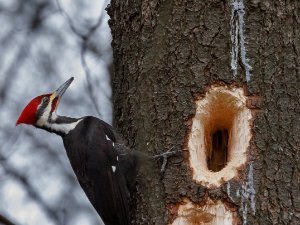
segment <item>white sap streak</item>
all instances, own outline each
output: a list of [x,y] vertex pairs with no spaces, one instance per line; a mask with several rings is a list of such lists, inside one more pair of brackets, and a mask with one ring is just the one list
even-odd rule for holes
[[227,182],[227,193],[230,198],[230,182]]
[[255,200],[255,195],[256,193],[254,188],[253,175],[253,167],[252,162],[249,166],[247,181],[243,184],[241,189],[240,191],[241,205],[240,211],[241,211],[243,219],[243,225],[246,225],[247,223],[248,204],[249,201],[250,203],[250,207],[252,211],[252,213],[254,216],[256,211]]
[[238,20],[235,20],[235,7],[232,7],[231,21],[230,22],[231,30],[230,32],[232,45],[231,56],[231,68],[233,72],[234,79],[236,78],[237,72],[238,51],[239,47],[238,38],[238,30],[239,32],[238,25]]
[[243,0],[235,0],[231,2],[232,7],[231,22],[230,20],[231,29],[231,33],[230,31],[232,45],[231,56],[231,70],[232,68],[234,78],[236,78],[237,72],[237,65],[239,53],[245,70],[246,80],[248,82],[250,81],[251,75],[250,70],[251,72],[252,68],[249,64],[249,59],[247,59],[246,54],[247,51],[245,45],[244,24],[244,19],[245,9],[244,5]]
[[226,191],[229,198],[233,203],[234,201],[231,196],[230,189],[231,185],[230,187],[230,183],[228,180],[226,187],[227,188]]
[[255,215],[256,210],[255,201],[255,196],[256,192],[254,188],[253,171],[253,166],[251,163],[249,167],[248,178],[248,192],[250,196],[250,204],[252,211],[253,215]]
[[249,59],[247,59],[246,54],[245,41],[244,30],[243,25],[244,27],[244,15],[245,13],[244,8],[243,1],[239,2],[242,4],[242,9],[238,11],[239,19],[239,26],[240,44],[240,48],[242,63],[244,64],[245,68],[246,77],[246,81],[249,82],[250,80],[251,75],[250,72],[252,69],[252,68],[249,64]]

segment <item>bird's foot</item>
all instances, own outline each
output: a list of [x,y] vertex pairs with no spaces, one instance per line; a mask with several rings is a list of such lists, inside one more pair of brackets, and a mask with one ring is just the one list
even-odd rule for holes
[[176,149],[177,146],[174,146],[172,147],[168,150],[165,152],[164,153],[152,156],[154,159],[158,159],[162,158],[163,160],[163,162],[161,168],[161,173],[164,173],[166,165],[167,165],[168,159],[170,157],[177,154],[182,151],[178,148]]

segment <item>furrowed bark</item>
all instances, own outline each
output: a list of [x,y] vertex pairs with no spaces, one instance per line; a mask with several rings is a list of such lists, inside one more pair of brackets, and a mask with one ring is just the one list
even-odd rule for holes
[[[160,162],[152,162],[141,168],[138,180],[133,209],[133,224],[179,224],[216,223],[214,210],[218,208],[230,213],[226,224],[297,224],[300,218],[299,170],[300,166],[299,152],[299,99],[300,3],[296,1],[257,1],[253,0],[237,1],[224,1],[212,0],[204,1],[112,0],[108,11],[111,18],[110,23],[113,38],[114,68],[112,79],[115,125],[128,141],[130,146],[149,155],[161,153],[174,146],[181,145],[182,155],[170,158],[163,177],[160,173]],[[245,153],[246,160],[237,167],[234,177],[221,179],[218,185],[207,185],[202,181],[195,180],[191,163],[191,153],[189,143],[193,126],[193,120],[197,114],[197,101],[203,99],[213,86],[217,86],[243,90],[245,101],[241,104],[250,111],[252,116],[249,120],[251,137]],[[205,140],[212,140],[217,128],[207,135]],[[224,125],[229,134],[228,149],[233,129]],[[206,160],[211,170],[219,171]],[[227,158],[225,163],[220,169],[229,164]],[[223,117],[215,113],[210,115]],[[223,135],[219,140],[226,140]]]

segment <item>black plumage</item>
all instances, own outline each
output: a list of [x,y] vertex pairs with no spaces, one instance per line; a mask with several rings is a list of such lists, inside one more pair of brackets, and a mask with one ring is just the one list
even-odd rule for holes
[[[71,130],[68,134],[62,135],[63,140],[66,151],[73,169],[81,186],[85,192],[90,201],[101,217],[106,225],[126,225],[130,224],[129,207],[129,193],[128,184],[135,182],[130,179],[134,179],[137,167],[134,157],[127,162],[121,154],[122,148],[118,150],[122,144],[117,141],[112,127],[103,121],[97,118],[88,116],[83,118],[78,124],[75,129]],[[126,154],[126,157],[131,158],[130,154]]]

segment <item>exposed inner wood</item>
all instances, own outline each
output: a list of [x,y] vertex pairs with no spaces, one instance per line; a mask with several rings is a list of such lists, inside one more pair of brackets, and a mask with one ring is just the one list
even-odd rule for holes
[[185,200],[178,206],[177,216],[171,225],[234,225],[238,224],[238,217],[236,209],[231,209],[226,206],[221,200],[214,201],[208,198],[204,204],[199,205],[194,203],[187,199],[183,199]]
[[246,153],[251,137],[250,121],[252,117],[251,111],[246,106],[246,97],[242,88],[230,88],[226,86],[213,87],[206,93],[205,97],[196,102],[197,110],[192,122],[192,127],[189,139],[188,146],[190,154],[190,165],[193,170],[193,179],[205,186],[210,187],[216,187],[238,175],[238,171],[242,165],[247,161]]

